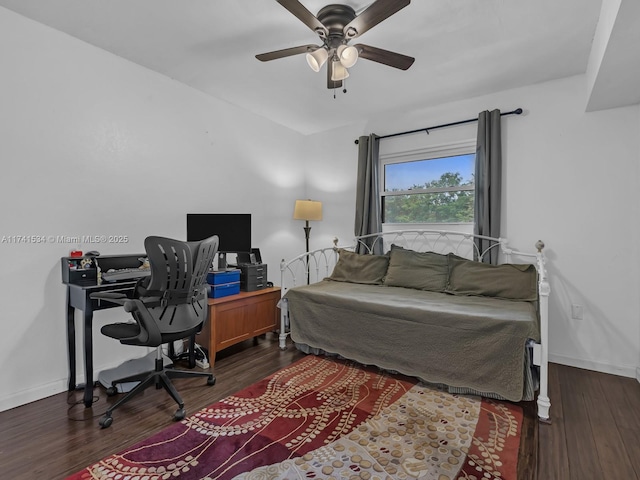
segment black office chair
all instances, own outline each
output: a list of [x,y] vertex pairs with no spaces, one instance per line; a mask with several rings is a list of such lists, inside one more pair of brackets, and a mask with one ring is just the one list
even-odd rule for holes
[[162,345],[178,340],[194,337],[202,328],[208,316],[207,287],[206,277],[217,252],[219,243],[217,235],[199,242],[186,242],[155,236],[145,238],[145,247],[150,265],[151,275],[138,281],[131,299],[123,294],[104,292],[92,294],[91,298],[109,301],[122,305],[126,311],[131,313],[135,322],[110,324],[102,327],[101,331],[104,335],[117,339],[123,344],[156,347],[155,370],[114,381],[112,387],[120,383],[139,382],[136,386],[107,410],[99,422],[101,428],[107,428],[113,423],[112,412],[151,385],[165,389],[178,404],[178,408],[174,415],[174,420],[182,420],[186,414],[183,401],[171,382],[170,378],[207,377],[207,385],[215,385],[215,377],[210,373],[164,368]]

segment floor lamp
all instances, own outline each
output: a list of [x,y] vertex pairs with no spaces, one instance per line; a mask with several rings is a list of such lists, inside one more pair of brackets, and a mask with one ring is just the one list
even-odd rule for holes
[[[309,221],[318,221],[322,220],[322,202],[310,200],[296,200],[294,210],[293,218],[297,220],[305,220],[305,225],[304,229],[306,242],[306,253],[309,253],[309,241],[311,226],[310,228]],[[307,256],[307,284],[309,284],[310,278],[309,265]]]

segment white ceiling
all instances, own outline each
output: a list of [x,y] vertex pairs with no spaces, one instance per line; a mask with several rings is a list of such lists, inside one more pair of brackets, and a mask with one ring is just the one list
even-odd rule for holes
[[[355,41],[415,57],[416,61],[408,71],[402,71],[362,59],[353,67],[346,83],[347,94],[326,89],[326,69],[317,74],[308,68],[303,54],[263,63],[255,59],[256,54],[312,43],[320,43],[313,32],[274,0],[0,0],[0,5],[141,65],[305,134],[313,133],[366,119],[386,111],[433,105],[582,73],[586,71],[602,0],[415,0],[408,6],[361,36]],[[326,0],[300,0],[314,15],[326,4]],[[357,11],[364,9],[372,0],[343,0]]]

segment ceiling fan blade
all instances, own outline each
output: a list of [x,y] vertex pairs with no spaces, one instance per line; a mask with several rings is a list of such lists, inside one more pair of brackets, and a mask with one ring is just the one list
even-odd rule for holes
[[270,52],[256,55],[257,59],[264,62],[281,58],[309,52],[313,51],[321,47],[317,45],[309,44],[308,45],[304,45]]
[[297,0],[277,0],[281,5],[300,20],[312,30],[323,38],[324,38],[328,35],[328,31],[326,27],[305,7]]
[[331,77],[332,77],[333,71],[333,63],[332,61],[328,61],[326,65],[327,65],[327,88],[330,89],[334,89],[342,87],[342,81],[333,81]]
[[409,69],[415,60],[414,58],[401,54],[366,45],[362,44],[353,45],[358,49],[360,59],[362,58],[379,63],[403,70]]
[[351,39],[361,35],[381,22],[399,11],[410,4],[410,0],[377,0],[367,8],[348,24],[344,27],[343,31],[346,38]]

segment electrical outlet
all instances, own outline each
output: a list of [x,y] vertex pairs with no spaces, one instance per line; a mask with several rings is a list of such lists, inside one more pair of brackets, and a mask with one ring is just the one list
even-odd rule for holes
[[573,304],[571,307],[571,317],[574,319],[578,320],[582,320],[583,318],[583,305]]

